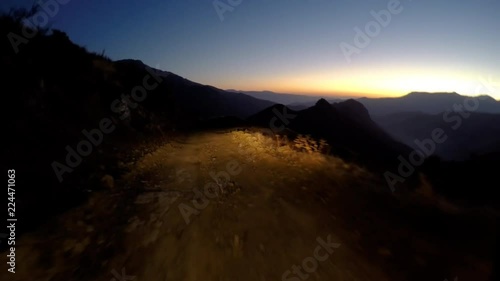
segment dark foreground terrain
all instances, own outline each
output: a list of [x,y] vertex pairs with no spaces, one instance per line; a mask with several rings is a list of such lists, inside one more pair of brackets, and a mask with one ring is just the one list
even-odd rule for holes
[[[450,202],[435,194],[424,178],[416,192],[401,190],[391,194],[385,183],[365,170],[334,157],[294,151],[287,145],[276,146],[274,140],[257,132],[237,130],[195,134],[136,147],[133,153],[144,156],[125,164],[129,172],[101,191],[93,192],[85,203],[48,221],[36,231],[25,235],[18,240],[16,274],[1,271],[0,280],[395,280],[486,280],[491,277],[494,266],[495,224],[498,214],[492,208],[464,208]],[[6,256],[2,252],[1,263],[6,264]]]

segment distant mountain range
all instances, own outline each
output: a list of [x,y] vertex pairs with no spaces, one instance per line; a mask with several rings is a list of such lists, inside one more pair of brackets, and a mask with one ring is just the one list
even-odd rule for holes
[[[371,115],[384,115],[402,112],[420,112],[430,114],[436,114],[441,113],[447,110],[454,110],[454,105],[473,107],[475,106],[473,101],[468,101],[472,98],[454,93],[432,93],[414,92],[404,96],[393,98],[362,98],[358,99],[369,111]],[[478,102],[478,106],[474,111],[476,112],[500,114],[500,102],[489,96],[482,96],[474,98]]]
[[[337,148],[345,145],[338,137],[334,137],[332,132],[323,132],[322,130],[338,131],[341,126],[339,123],[348,124],[340,129],[347,134],[343,136],[349,139],[348,144],[353,146],[356,142],[348,137],[351,132],[349,128],[372,128],[371,133],[375,127],[388,133],[394,140],[399,141],[412,148],[416,148],[415,141],[430,138],[434,129],[442,128],[448,137],[446,142],[437,146],[435,154],[446,160],[465,160],[475,155],[480,155],[500,151],[500,102],[488,96],[481,96],[473,98],[455,93],[432,93],[414,92],[404,96],[393,98],[362,98],[356,99],[356,110],[351,110],[343,113],[350,115],[349,119],[338,118],[333,122],[334,118],[326,117],[319,121],[311,118],[298,128],[295,121],[289,126],[301,132],[306,132],[336,141]],[[299,96],[294,100],[295,95],[269,92],[252,92],[256,96],[263,96],[278,100],[292,102],[285,106],[302,116],[308,111],[315,111],[318,107],[315,97]],[[350,100],[346,103],[331,98],[327,103],[333,103],[333,107],[337,110],[346,104],[354,105],[354,100]],[[350,122],[353,118],[357,118],[357,123]],[[471,115],[467,118],[461,117],[460,112],[466,116]],[[389,138],[384,137],[386,143],[390,143]],[[374,127],[373,121],[379,125]],[[358,147],[354,150],[359,151]]]
[[[460,105],[465,106],[465,102],[471,98],[457,93],[439,93],[413,92],[404,96],[387,98],[354,98],[364,105],[372,116],[392,114],[402,112],[420,112],[430,114],[436,114],[441,113],[447,110],[453,110],[454,105]],[[256,98],[267,100],[280,104],[284,104],[291,109],[300,110],[313,106],[321,97],[331,103],[346,100],[345,98],[328,96],[306,95],[299,95],[283,93],[278,93],[270,91],[247,91],[227,90],[230,92],[240,93],[252,96]],[[491,113],[500,114],[500,101],[496,100],[489,96],[484,95],[475,98],[479,103],[476,112]],[[471,101],[469,106],[473,105]]]
[[298,94],[278,93],[270,91],[242,91],[230,89],[228,92],[232,92],[237,93],[248,95],[253,97],[270,101],[280,104],[287,105],[289,108],[301,110],[314,105],[318,100],[322,98],[330,102],[340,101],[344,99],[338,98],[334,98],[330,96],[314,95],[302,95]]

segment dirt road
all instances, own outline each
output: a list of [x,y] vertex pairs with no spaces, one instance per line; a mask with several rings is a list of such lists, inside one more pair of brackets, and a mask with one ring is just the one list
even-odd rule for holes
[[425,200],[411,195],[393,196],[384,184],[362,169],[332,157],[295,152],[286,147],[277,148],[271,140],[259,134],[241,132],[198,134],[151,149],[145,156],[131,165],[131,172],[121,179],[117,179],[113,190],[95,193],[87,203],[50,222],[35,233],[20,238],[17,248],[17,274],[0,272],[1,280],[213,280],[441,280],[457,277],[461,280],[487,280],[492,269],[490,244],[495,240],[494,233],[487,233],[493,226],[494,219],[480,210],[466,211],[450,208],[444,210]]

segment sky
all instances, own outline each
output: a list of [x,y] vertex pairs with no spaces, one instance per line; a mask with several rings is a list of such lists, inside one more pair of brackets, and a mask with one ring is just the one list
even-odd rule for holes
[[[404,95],[412,91],[455,92],[466,95],[488,94],[496,99],[500,99],[500,0],[224,0],[160,0],[58,0],[58,10],[49,16],[51,27],[65,31],[74,42],[92,51],[103,52],[112,59],[138,59],[151,66],[175,73],[196,82],[215,86],[222,89],[253,90],[266,90],[288,93],[376,97]],[[28,7],[35,1],[17,0],[3,0],[0,7],[4,11],[14,6]]]

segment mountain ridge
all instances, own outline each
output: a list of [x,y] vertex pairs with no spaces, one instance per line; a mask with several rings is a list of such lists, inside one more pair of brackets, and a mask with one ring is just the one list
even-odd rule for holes
[[486,95],[472,96],[461,95],[455,92],[437,92],[433,93],[429,92],[412,92],[408,94],[400,97],[365,98],[367,97],[357,99],[366,106],[372,115],[383,115],[404,112],[421,111],[425,113],[434,114],[442,113],[448,110],[455,110],[454,106],[471,107],[471,105],[465,104],[471,100],[477,102],[477,107],[475,111],[487,113],[491,113],[500,114],[500,103],[490,96]]
[[[251,124],[263,127],[269,127],[269,122],[275,118],[277,112],[284,112],[294,117],[289,120],[283,133],[294,137],[298,134],[306,134],[318,139],[324,139],[332,146],[332,153],[346,159],[349,159],[364,164],[370,165],[377,161],[384,162],[389,159],[385,164],[390,165],[397,159],[398,155],[409,153],[411,149],[407,146],[395,140],[374,122],[371,118],[366,108],[358,101],[351,99],[346,101],[330,104],[324,99],[319,99],[314,106],[298,111],[291,109],[284,105],[278,104],[272,106],[252,116],[248,119]],[[281,130],[276,133],[280,134]]]
[[496,100],[492,97],[488,95],[469,96],[460,94],[456,92],[427,92],[415,91],[396,97],[354,97],[344,98],[337,95],[327,96],[329,95],[306,95],[281,93],[270,91],[249,91],[227,90],[231,92],[247,94],[255,97],[269,100],[280,104],[284,104],[292,109],[299,110],[305,109],[314,105],[318,99],[322,98],[332,103],[349,99],[357,100],[364,104],[372,115],[381,115],[409,111],[420,111],[433,114],[441,113],[453,107],[455,104],[460,105],[470,99],[475,99],[480,101],[480,107],[476,110],[480,112],[500,114],[500,100]]

